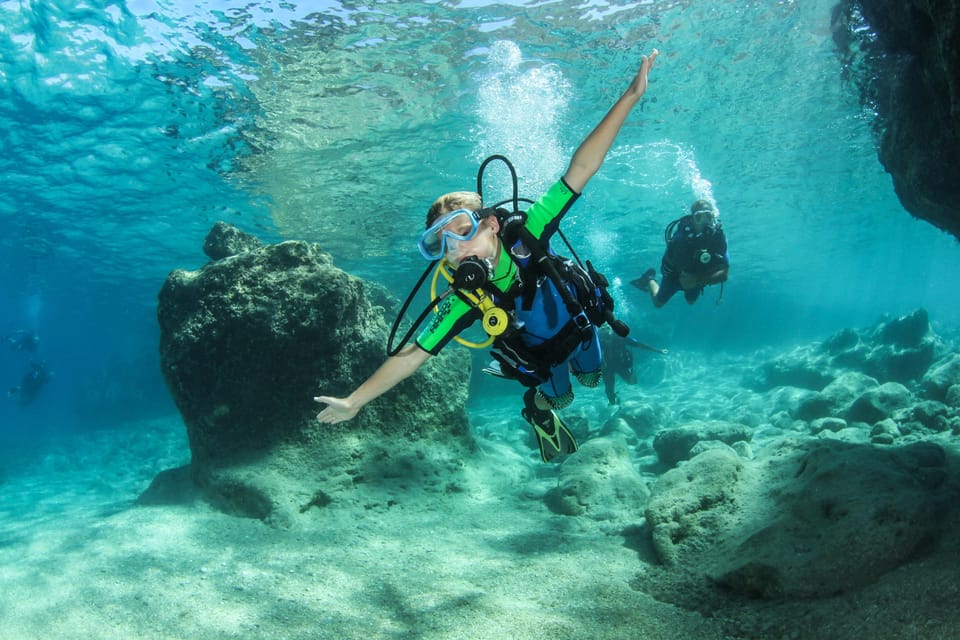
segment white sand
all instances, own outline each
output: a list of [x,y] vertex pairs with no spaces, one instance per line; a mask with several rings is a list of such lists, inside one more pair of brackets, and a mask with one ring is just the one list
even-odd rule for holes
[[[466,467],[465,492],[445,494],[400,491],[390,487],[361,487],[352,498],[306,512],[289,531],[276,529],[254,520],[226,516],[199,502],[191,506],[137,507],[132,503],[159,470],[184,464],[188,456],[183,427],[177,418],[68,438],[39,457],[8,468],[0,490],[0,639],[263,638],[587,639],[668,638],[960,638],[956,564],[940,562],[936,554],[895,571],[880,584],[834,600],[786,603],[756,603],[708,617],[657,601],[631,587],[632,579],[655,566],[640,513],[626,515],[627,527],[551,513],[541,497],[555,482],[555,468],[542,466],[517,429],[519,424],[501,408],[475,416],[483,453]],[[735,362],[728,372],[711,363],[711,379],[729,381],[730,388],[682,395],[705,367],[676,358],[665,383],[652,390],[618,384],[622,396],[665,402],[674,413],[706,416],[722,402],[742,407],[752,402],[736,392]],[[581,393],[570,417],[598,427],[607,411],[601,389]],[[634,448],[641,468],[649,458],[649,442]],[[746,619],[752,632],[738,633]],[[960,549],[942,549],[937,552],[956,555]],[[768,635],[755,629],[778,628]]]
[[[642,567],[640,556],[622,536],[604,534],[589,523],[551,513],[540,500],[522,495],[410,495],[391,506],[373,489],[354,504],[335,504],[308,512],[292,530],[276,530],[257,521],[222,515],[199,503],[191,507],[135,507],[130,504],[150,479],[128,467],[128,476],[105,468],[109,460],[116,465],[132,439],[173,440],[181,427],[172,419],[170,424],[141,425],[136,432],[106,432],[76,439],[68,449],[86,451],[83,462],[71,463],[59,453],[30,471],[11,475],[5,484],[0,526],[0,638],[287,638],[720,638],[699,616],[659,603],[631,589],[628,582]],[[503,473],[492,465],[471,474],[488,474],[492,484],[503,483]]]

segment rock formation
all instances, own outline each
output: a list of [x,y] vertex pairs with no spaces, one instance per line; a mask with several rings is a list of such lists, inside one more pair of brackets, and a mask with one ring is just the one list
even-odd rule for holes
[[833,21],[834,38],[845,64],[845,75],[858,86],[865,106],[875,111],[880,161],[892,176],[895,189],[904,207],[914,216],[926,220],[960,238],[960,0],[841,0],[834,10]]
[[161,371],[187,428],[192,458],[189,469],[164,474],[144,497],[144,501],[169,499],[172,487],[188,486],[186,474],[204,496],[225,511],[288,525],[296,513],[323,506],[358,483],[375,483],[388,476],[403,482],[424,481],[459,467],[459,461],[473,446],[464,405],[471,364],[465,350],[449,349],[383,397],[371,403],[352,420],[340,425],[319,425],[314,418],[320,407],[312,399],[315,394],[346,395],[384,361],[387,328],[382,307],[371,305],[370,285],[335,267],[318,245],[294,240],[268,246],[230,226],[218,222],[203,246],[213,260],[198,271],[176,270],[169,275],[159,295]]
[[[960,429],[960,356],[933,331],[924,309],[898,318],[887,318],[867,330],[845,329],[822,342],[797,349],[748,370],[742,381],[766,398],[758,404],[746,394],[729,391],[767,419],[754,427],[723,420],[662,424],[651,445],[661,466],[670,467],[652,485],[648,501],[634,497],[637,507],[643,506],[651,548],[661,564],[637,576],[632,586],[666,602],[718,616],[737,616],[747,602],[766,601],[772,611],[799,602],[836,600],[903,579],[925,561],[952,567],[960,529],[960,458],[955,451]],[[742,619],[750,637],[792,637],[773,615]],[[622,433],[631,424],[624,415],[616,421]]]

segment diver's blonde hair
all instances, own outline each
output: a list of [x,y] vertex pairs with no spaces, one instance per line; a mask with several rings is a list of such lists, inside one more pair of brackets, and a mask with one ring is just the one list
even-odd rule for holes
[[469,209],[473,211],[479,211],[482,207],[482,201],[479,194],[475,192],[465,191],[458,191],[445,194],[436,199],[429,209],[427,214],[425,228],[428,228],[440,215],[463,208]]

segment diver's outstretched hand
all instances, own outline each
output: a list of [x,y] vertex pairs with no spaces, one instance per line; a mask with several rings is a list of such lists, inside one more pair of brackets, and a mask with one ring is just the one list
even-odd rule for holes
[[642,97],[646,90],[648,85],[648,74],[659,54],[658,50],[654,48],[649,55],[642,56],[641,66],[631,84],[628,88],[627,93],[632,95],[637,98]]
[[360,408],[355,408],[344,398],[338,398],[326,396],[316,396],[313,401],[328,405],[317,415],[317,419],[320,423],[327,424],[336,424],[353,418],[358,412]]

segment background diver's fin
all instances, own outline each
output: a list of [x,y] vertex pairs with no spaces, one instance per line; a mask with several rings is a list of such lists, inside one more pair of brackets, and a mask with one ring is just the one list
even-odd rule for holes
[[494,360],[482,369],[482,372],[491,375],[495,377],[506,378],[504,374],[498,361]]

